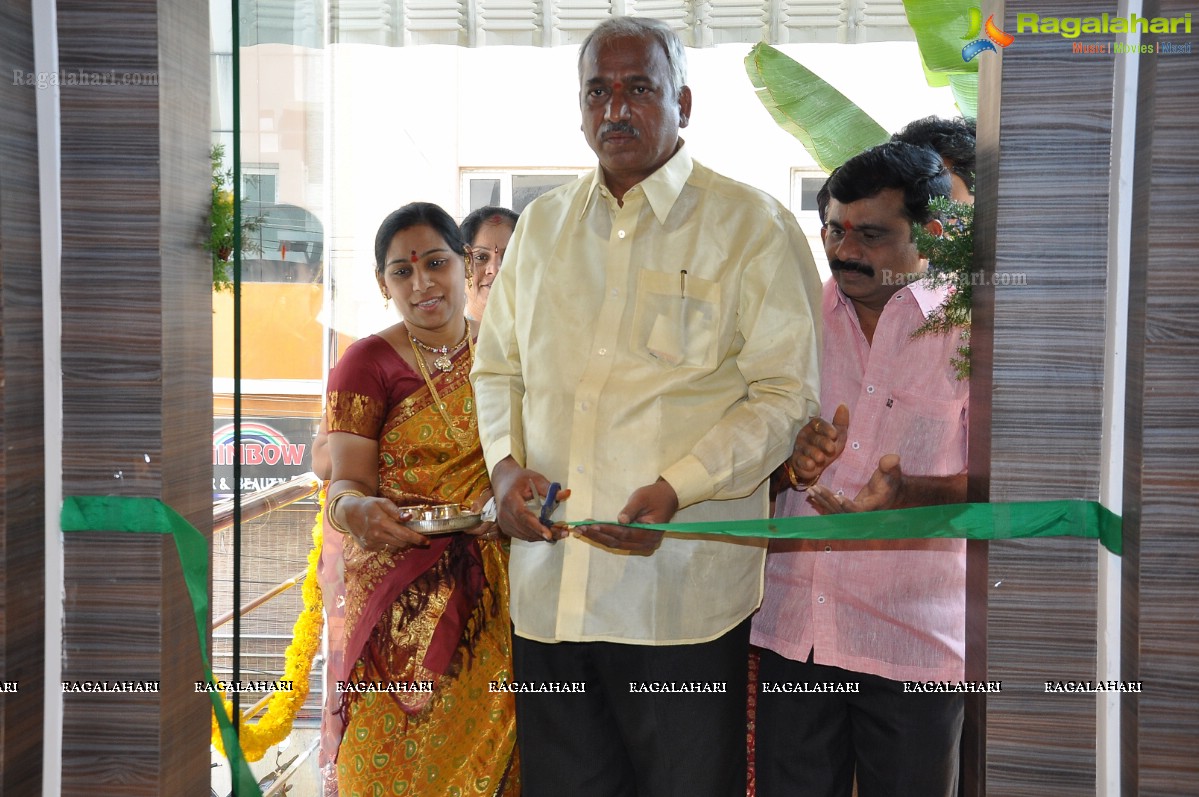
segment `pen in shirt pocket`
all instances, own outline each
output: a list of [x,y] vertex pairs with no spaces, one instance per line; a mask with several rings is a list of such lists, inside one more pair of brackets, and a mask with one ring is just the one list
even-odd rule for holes
[[680,269],[680,296],[679,317],[678,321],[679,325],[679,340],[681,347],[681,351],[685,353],[687,351],[688,337],[687,332],[688,310],[686,287],[687,269]]

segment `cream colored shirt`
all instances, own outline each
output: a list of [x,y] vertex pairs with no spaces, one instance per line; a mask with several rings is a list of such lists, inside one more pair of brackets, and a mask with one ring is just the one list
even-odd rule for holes
[[[663,167],[624,195],[622,207],[603,185],[600,171],[537,199],[522,213],[489,300],[472,371],[482,441],[489,469],[507,456],[572,490],[562,507],[567,520],[614,520],[634,489],[664,477],[679,496],[678,522],[753,518],[767,515],[766,477],[788,455],[799,427],[817,407],[819,280],[804,236],[790,212],[769,196],[694,163],[684,147]],[[540,641],[609,641],[645,644],[689,643],[712,640],[741,622],[760,604],[765,542],[669,534],[651,555],[631,555],[575,537],[552,543],[512,540],[511,611],[517,635]]]

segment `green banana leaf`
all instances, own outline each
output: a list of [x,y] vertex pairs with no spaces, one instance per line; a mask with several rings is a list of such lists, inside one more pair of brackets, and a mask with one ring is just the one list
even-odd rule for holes
[[[829,171],[865,149],[886,141],[890,136],[881,126],[851,100],[807,68],[765,43],[752,47],[744,62],[747,73],[762,104],[781,127],[796,137],[822,169]],[[916,37],[926,78],[932,87],[949,86],[962,116],[976,119],[978,100],[978,60],[964,61],[962,46],[981,35],[982,17],[978,5],[968,0],[904,0],[905,13]]]
[[922,60],[922,66],[928,85],[934,88],[949,87],[953,95],[959,111],[964,117],[977,118],[977,107],[978,77],[977,72],[956,72],[934,71]]
[[889,140],[889,133],[847,97],[807,68],[764,42],[753,47],[744,62],[747,73],[760,100],[779,125],[798,139],[822,169],[830,171],[863,150]]
[[932,72],[949,73],[978,73],[978,60],[965,61],[962,56],[962,48],[970,39],[978,37],[980,14],[977,0],[905,0],[904,7],[908,21],[915,35],[925,67]]
[[972,119],[977,117],[978,60],[965,61],[962,54],[963,46],[982,35],[982,15],[978,5],[970,0],[905,0],[904,5],[909,24],[915,34],[929,86],[949,85],[961,114]]
[[949,79],[949,84],[959,110],[964,117],[977,119],[978,97],[978,75],[974,74],[950,74]]

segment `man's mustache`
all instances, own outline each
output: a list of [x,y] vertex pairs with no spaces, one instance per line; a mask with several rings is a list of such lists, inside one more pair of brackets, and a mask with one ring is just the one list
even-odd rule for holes
[[873,278],[875,275],[875,270],[870,265],[855,261],[845,261],[838,259],[833,259],[829,261],[830,269],[834,272],[842,271],[847,272],[857,272],[867,277]]
[[634,136],[638,136],[638,131],[628,121],[618,121],[614,122],[608,122],[601,126],[600,131],[600,136],[602,137],[611,133],[615,133]]

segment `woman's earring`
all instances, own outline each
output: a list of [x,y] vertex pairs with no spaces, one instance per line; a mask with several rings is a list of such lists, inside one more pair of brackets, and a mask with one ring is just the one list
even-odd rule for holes
[[465,281],[468,289],[473,290],[473,258],[471,253],[468,249],[465,253],[464,263],[465,261]]
[[384,301],[384,306],[387,307],[391,300],[390,294],[386,290],[380,291]]

